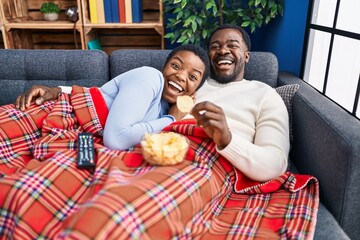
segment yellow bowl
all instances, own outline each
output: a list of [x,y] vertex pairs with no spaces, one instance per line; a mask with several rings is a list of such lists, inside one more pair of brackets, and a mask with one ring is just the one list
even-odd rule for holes
[[145,160],[151,164],[156,165],[173,165],[179,163],[183,161],[185,157],[189,147],[189,140],[182,135],[172,132],[160,132],[162,133],[150,134],[146,133],[143,138],[141,142],[142,149],[142,153]]

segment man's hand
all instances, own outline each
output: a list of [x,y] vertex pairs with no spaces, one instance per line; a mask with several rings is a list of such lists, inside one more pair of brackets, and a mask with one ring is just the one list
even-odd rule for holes
[[231,133],[228,127],[224,112],[221,108],[210,102],[206,101],[198,103],[194,106],[191,113],[197,121],[197,126],[202,126],[204,130],[210,138],[212,138],[215,143],[219,149],[223,149],[230,143],[231,139]]
[[22,111],[29,107],[31,102],[35,101],[36,105],[40,105],[44,102],[49,100],[53,100],[57,99],[58,95],[61,91],[61,87],[50,87],[42,85],[34,85],[28,90],[24,93],[19,95],[16,100],[15,104],[16,108],[20,109]]

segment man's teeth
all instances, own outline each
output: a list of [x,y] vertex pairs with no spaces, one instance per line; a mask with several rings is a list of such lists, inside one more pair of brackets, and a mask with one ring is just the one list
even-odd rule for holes
[[221,64],[229,64],[233,63],[229,60],[222,60],[218,61],[219,66]]
[[169,85],[171,85],[179,90],[180,92],[183,91],[183,88],[178,84],[172,81],[169,81]]

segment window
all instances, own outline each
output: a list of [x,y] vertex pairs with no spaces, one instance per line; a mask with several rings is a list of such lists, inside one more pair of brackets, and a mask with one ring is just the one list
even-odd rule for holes
[[304,62],[303,60],[301,77],[311,85],[337,103],[353,115],[360,119],[360,106],[359,102],[360,92],[360,14],[357,13],[360,8],[360,0],[311,0],[309,7],[306,40]]

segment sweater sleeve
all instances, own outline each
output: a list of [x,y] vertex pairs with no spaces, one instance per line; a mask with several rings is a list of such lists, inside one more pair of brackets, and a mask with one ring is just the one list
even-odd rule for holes
[[109,112],[104,129],[104,145],[109,148],[119,150],[124,150],[134,146],[139,143],[145,132],[154,132],[159,131],[172,122],[172,119],[166,116],[160,117],[158,111],[153,113],[151,119],[145,120],[146,114],[152,109],[157,109],[152,106],[160,103],[164,82],[163,77],[161,72],[153,68],[147,67],[135,69],[120,75],[115,78],[101,87],[101,91],[109,108]]
[[225,157],[238,169],[246,174],[251,179],[259,181],[266,181],[276,177],[286,171],[288,162],[287,160],[290,146],[289,139],[289,130],[288,113],[281,97],[274,91],[269,91],[264,98],[256,124],[255,123],[256,133],[252,142],[242,138],[240,135],[232,131],[232,137],[231,141],[226,148],[218,151]]

